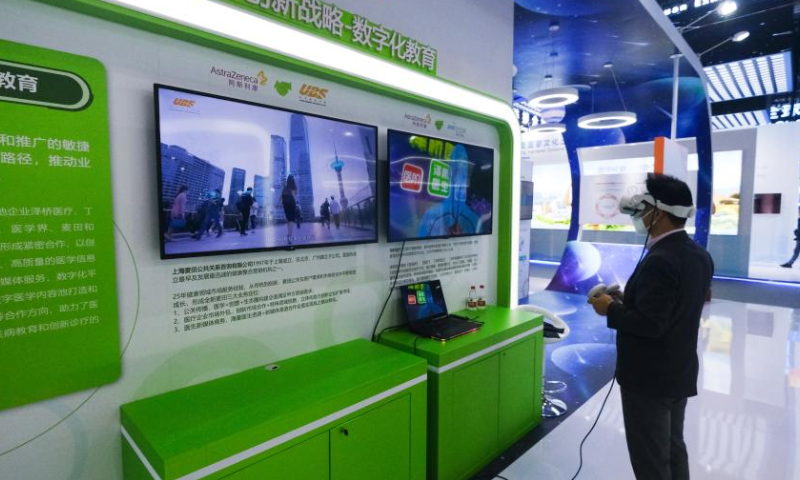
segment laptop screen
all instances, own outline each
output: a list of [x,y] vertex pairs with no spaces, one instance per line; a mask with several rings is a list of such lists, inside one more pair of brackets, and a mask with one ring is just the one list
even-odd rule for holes
[[442,288],[438,279],[430,281],[411,284],[400,287],[402,300],[407,316],[408,323],[422,322],[437,317],[447,315],[447,309]]

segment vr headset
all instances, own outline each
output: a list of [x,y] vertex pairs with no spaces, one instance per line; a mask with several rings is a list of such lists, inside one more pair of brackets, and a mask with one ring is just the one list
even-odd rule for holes
[[695,206],[675,206],[667,205],[656,199],[651,194],[641,194],[630,197],[622,197],[619,204],[619,208],[620,212],[631,216],[641,216],[646,209],[648,204],[677,217],[687,219],[693,216],[696,212]]

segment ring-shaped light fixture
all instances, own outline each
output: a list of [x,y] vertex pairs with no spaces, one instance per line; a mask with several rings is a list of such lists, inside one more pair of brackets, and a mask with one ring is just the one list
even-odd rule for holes
[[531,94],[528,103],[531,107],[542,109],[560,107],[572,104],[577,102],[579,98],[578,90],[572,87],[558,87],[556,88],[551,88],[538,91]]
[[578,119],[578,127],[585,129],[609,129],[625,127],[636,123],[637,117],[634,112],[622,111],[611,111],[592,114],[583,116]]
[[529,132],[537,134],[560,134],[566,132],[566,125],[562,123],[555,123],[549,124],[545,123],[530,128]]

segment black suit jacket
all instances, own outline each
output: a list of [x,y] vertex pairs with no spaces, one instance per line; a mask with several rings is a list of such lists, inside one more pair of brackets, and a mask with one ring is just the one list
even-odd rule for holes
[[627,284],[623,303],[613,303],[608,312],[608,327],[617,330],[617,378],[620,385],[629,390],[665,397],[682,398],[696,395],[699,364],[697,354],[697,342],[700,319],[713,274],[714,268],[712,257],[683,231],[670,235],[658,242],[639,265]]

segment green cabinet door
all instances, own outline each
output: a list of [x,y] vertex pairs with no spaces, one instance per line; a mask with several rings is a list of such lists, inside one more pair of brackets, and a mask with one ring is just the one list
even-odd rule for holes
[[408,480],[410,459],[410,401],[408,396],[403,396],[391,402],[376,408],[350,421],[330,430],[330,452],[331,480]]
[[259,462],[255,463],[224,478],[226,480],[329,480],[329,438],[327,433],[323,433]]
[[500,353],[499,398],[499,420],[500,438],[507,440],[514,438],[530,427],[535,418],[536,392],[535,393],[536,339],[529,339],[516,344]]
[[453,422],[449,444],[445,446],[447,459],[443,462],[444,472],[442,479],[460,479],[492,457],[496,452],[498,441],[498,382],[499,360],[496,354],[453,372]]

